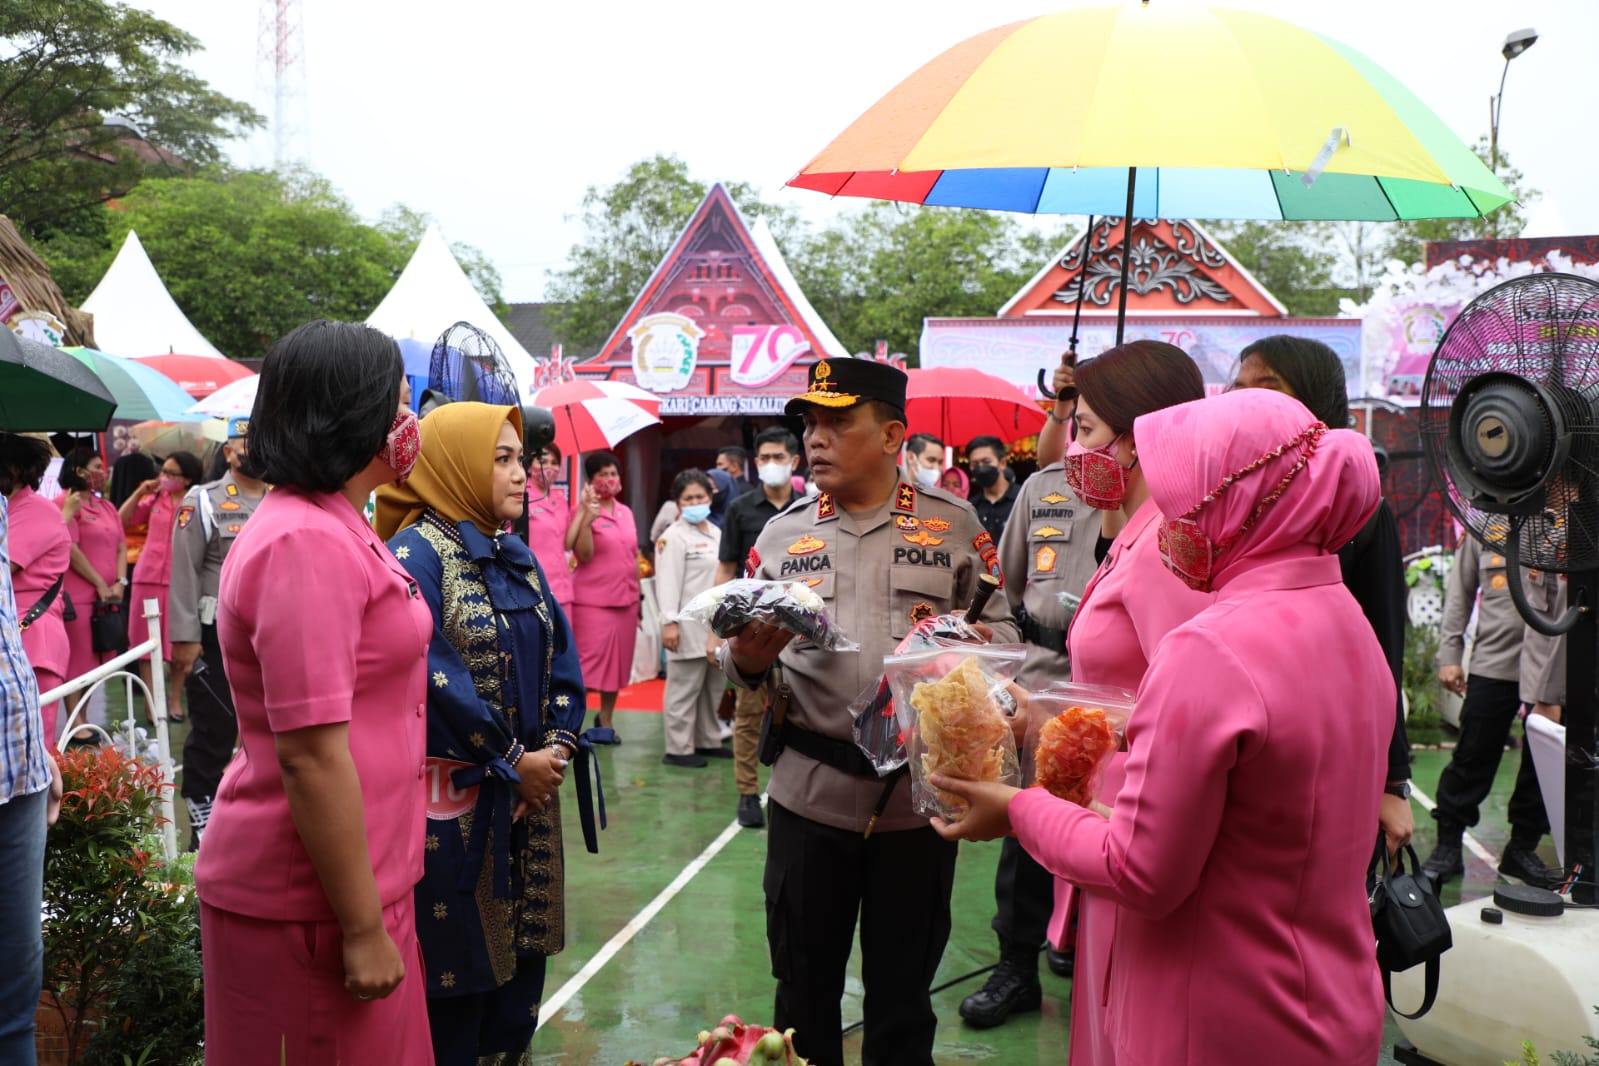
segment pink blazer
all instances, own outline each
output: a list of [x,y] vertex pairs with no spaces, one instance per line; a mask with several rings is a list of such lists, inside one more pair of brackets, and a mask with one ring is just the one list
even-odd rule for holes
[[[1010,816],[1022,845],[1053,873],[1119,904],[1110,971],[1106,1022],[1119,1066],[1237,1062],[1237,1040],[1247,1034],[1252,1061],[1369,1066],[1378,1053],[1384,1009],[1363,880],[1372,852],[1391,716],[1394,688],[1381,649],[1341,579],[1336,556],[1311,556],[1308,548],[1276,557],[1225,582],[1212,605],[1165,638],[1138,692],[1138,708],[1130,725],[1126,779],[1109,820],[1036,789],[1025,790],[1011,803]],[[1306,684],[1311,664],[1321,673],[1317,683]]]
[[349,749],[359,775],[369,854],[383,905],[408,897],[421,877],[425,817],[426,661],[433,620],[413,581],[355,509],[341,496],[278,487],[263,500],[231,548],[221,576],[218,634],[238,717],[243,746],[224,774],[196,866],[197,893],[210,906],[258,918],[286,921],[327,921],[334,916],[290,814],[275,753],[274,734],[345,721],[349,727]]

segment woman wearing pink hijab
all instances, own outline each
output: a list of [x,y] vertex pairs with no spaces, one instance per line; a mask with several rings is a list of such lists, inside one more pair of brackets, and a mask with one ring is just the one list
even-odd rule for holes
[[[1341,579],[1336,553],[1377,508],[1381,486],[1369,442],[1353,431],[1325,429],[1297,400],[1263,390],[1245,390],[1148,414],[1135,423],[1141,466],[1162,517],[1158,535],[1163,559],[1188,585],[1217,592],[1213,603],[1160,642],[1138,693],[1138,708],[1129,725],[1127,777],[1108,819],[1039,790],[934,779],[936,785],[967,797],[972,806],[960,823],[933,822],[945,837],[983,840],[1013,833],[1047,869],[1119,904],[1105,1018],[1117,1061],[1125,1066],[1170,1062],[1217,1064],[1235,1062],[1241,1033],[1259,1061],[1367,1066],[1379,1051],[1384,1007],[1362,879],[1371,856],[1394,690],[1382,649]],[[1336,667],[1321,684],[1305,684],[1309,662]]]

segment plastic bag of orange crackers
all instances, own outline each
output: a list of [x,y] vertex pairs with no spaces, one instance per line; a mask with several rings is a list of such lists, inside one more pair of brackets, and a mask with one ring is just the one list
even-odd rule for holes
[[1120,747],[1134,706],[1134,695],[1118,688],[1062,683],[1032,694],[1029,701],[1029,719],[1022,757],[1023,778],[1028,784],[1042,787],[1058,797],[1090,808],[1096,799],[1105,764]]
[[885,658],[885,674],[893,690],[895,710],[906,738],[911,778],[913,808],[919,813],[955,821],[965,813],[966,801],[928,785],[928,778],[935,773],[970,781],[996,781],[1019,786],[1020,778],[1013,722],[995,696],[1020,669],[1026,649],[1017,645],[981,645],[954,649],[936,649]]

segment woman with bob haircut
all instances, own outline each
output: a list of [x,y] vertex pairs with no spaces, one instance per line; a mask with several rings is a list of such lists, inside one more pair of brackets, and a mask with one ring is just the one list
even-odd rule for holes
[[[1171,631],[1200,611],[1210,598],[1185,586],[1161,563],[1157,541],[1160,513],[1150,493],[1133,428],[1139,417],[1204,397],[1203,377],[1195,361],[1178,347],[1158,341],[1140,340],[1113,348],[1076,368],[1075,440],[1068,444],[1065,460],[1067,482],[1084,502],[1102,512],[1102,538],[1111,540],[1101,566],[1084,590],[1082,601],[1067,631],[1072,681],[1137,691],[1158,643]],[[1101,1065],[1116,1061],[1105,1039],[1102,995],[1117,919],[1115,900],[1089,891],[1080,893],[1072,1002],[1071,1063]],[[1073,894],[1068,882],[1058,879],[1049,941],[1062,945]],[[1099,801],[1113,804],[1127,758],[1115,755],[1105,772]]]
[[[1114,958],[1102,1002],[1116,1062],[1217,1066],[1237,1060],[1237,1039],[1247,1033],[1252,1061],[1324,1066],[1365,1066],[1378,1056],[1385,1010],[1363,877],[1370,860],[1395,689],[1381,647],[1341,579],[1337,553],[1379,506],[1380,486],[1372,448],[1357,432],[1328,429],[1295,399],[1252,388],[1140,416],[1135,430],[1167,564],[1186,586],[1216,592],[1206,608],[1165,635],[1149,663],[1128,728],[1126,778],[1108,817],[1040,790],[932,778],[972,803],[959,823],[933,822],[945,838],[984,840],[1013,834],[1045,867],[1118,906]],[[1338,663],[1337,677],[1307,685],[1305,663]]]
[[573,627],[581,659],[582,674],[588,690],[599,692],[600,704],[596,717],[597,731],[591,736],[594,743],[618,743],[613,717],[618,692],[630,682],[639,618],[640,588],[637,527],[632,510],[620,500],[621,481],[617,456],[601,449],[585,455],[583,463],[586,484],[582,490],[566,535],[566,546],[575,555]]
[[408,475],[421,447],[416,415],[400,405],[403,362],[393,338],[361,324],[317,321],[298,327],[277,342],[264,361],[249,434],[249,451],[273,487],[231,548],[219,591],[218,635],[237,710],[243,751],[225,772],[195,867],[204,942],[207,1059],[219,1063],[379,1062],[417,1066],[433,1063],[412,893],[422,874],[427,656],[433,619],[416,586],[361,514],[371,491]]
[[[23,648],[41,694],[62,684],[68,677],[70,649],[62,592],[70,565],[72,542],[57,505],[36,493],[55,451],[44,437],[0,432],[0,492],[8,500],[9,526],[5,547],[10,569]],[[60,701],[41,707],[45,738],[50,745],[56,744]]]

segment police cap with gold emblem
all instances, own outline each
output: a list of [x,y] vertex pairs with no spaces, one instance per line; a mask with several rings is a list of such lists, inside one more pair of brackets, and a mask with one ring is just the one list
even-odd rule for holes
[[229,440],[242,440],[248,437],[250,418],[246,416],[236,416],[227,418],[226,429],[226,435]]
[[810,368],[807,391],[789,400],[785,406],[785,416],[794,417],[802,415],[807,404],[834,409],[843,409],[874,400],[890,405],[903,415],[906,405],[907,375],[899,368],[871,359],[844,358],[835,360],[821,359]]

